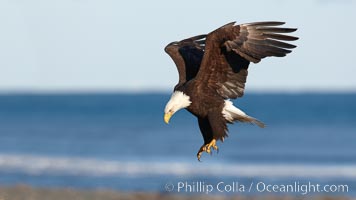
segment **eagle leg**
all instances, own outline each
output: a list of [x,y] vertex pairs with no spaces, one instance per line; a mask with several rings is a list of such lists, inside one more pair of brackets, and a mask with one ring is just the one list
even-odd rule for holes
[[203,152],[206,152],[210,154],[212,153],[211,150],[212,147],[214,150],[218,151],[218,148],[216,144],[216,139],[212,139],[210,143],[202,145],[197,154],[197,157],[200,162],[200,159]]

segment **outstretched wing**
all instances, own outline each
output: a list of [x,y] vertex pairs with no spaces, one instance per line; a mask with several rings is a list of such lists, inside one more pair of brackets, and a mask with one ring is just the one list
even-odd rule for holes
[[247,70],[250,62],[258,63],[263,58],[270,56],[282,57],[291,52],[296,46],[282,41],[293,41],[298,39],[297,37],[289,36],[282,33],[288,33],[293,32],[297,29],[291,28],[282,28],[277,26],[285,24],[282,22],[260,22],[237,25],[233,22],[226,25],[208,34],[206,41],[205,53],[200,70],[196,78],[201,83],[212,89],[216,90],[223,98],[229,98],[234,99],[243,96],[246,79],[248,74]]
[[[294,28],[287,28],[275,27],[285,24],[284,22],[254,22],[256,23],[241,24],[241,25],[225,27],[222,32],[228,31],[231,36],[231,40],[226,41],[224,45],[227,51],[233,51],[241,56],[246,59],[252,62],[257,63],[263,58],[270,56],[283,57],[290,53],[292,49],[296,47],[295,45],[289,44],[281,41],[293,41],[299,39],[296,37],[280,34],[281,33],[290,33],[298,30]],[[215,33],[219,34],[219,29]]]
[[179,75],[179,81],[176,87],[179,85],[183,84],[188,81],[195,77],[199,70],[200,65],[203,58],[205,45],[205,39],[206,35],[199,35],[177,42],[173,42],[167,45],[165,48],[166,53],[169,54],[172,59],[175,63],[177,67]]

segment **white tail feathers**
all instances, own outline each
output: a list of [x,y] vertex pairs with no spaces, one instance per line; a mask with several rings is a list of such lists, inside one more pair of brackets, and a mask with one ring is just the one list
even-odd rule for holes
[[232,123],[235,121],[246,122],[258,125],[259,127],[263,128],[265,127],[264,123],[254,118],[249,116],[246,114],[241,110],[235,107],[231,101],[227,100],[225,100],[225,105],[222,111],[222,113],[224,117],[228,122]]

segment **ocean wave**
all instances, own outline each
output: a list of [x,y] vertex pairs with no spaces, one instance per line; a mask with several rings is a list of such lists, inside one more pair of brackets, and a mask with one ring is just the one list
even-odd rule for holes
[[115,161],[85,158],[69,157],[55,157],[35,155],[9,154],[0,154],[0,172],[18,172],[33,175],[49,174],[50,175],[70,175],[93,176],[133,176],[156,175],[187,176],[220,176],[243,177],[272,177],[276,178],[291,177],[299,177],[340,178],[356,179],[356,165],[309,165],[287,164],[230,164],[222,163],[208,164],[181,162],[171,162],[149,161],[142,162],[126,161]]

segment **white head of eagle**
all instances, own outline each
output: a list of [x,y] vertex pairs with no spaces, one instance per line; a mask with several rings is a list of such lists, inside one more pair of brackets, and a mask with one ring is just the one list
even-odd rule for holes
[[175,91],[172,95],[170,99],[166,105],[164,112],[164,122],[168,124],[170,119],[174,113],[183,108],[186,108],[191,104],[190,97],[182,92],[183,91]]

